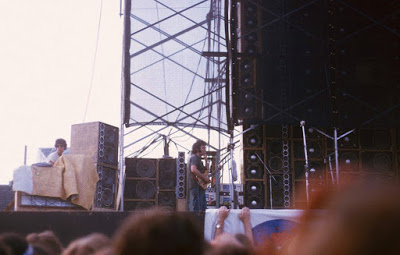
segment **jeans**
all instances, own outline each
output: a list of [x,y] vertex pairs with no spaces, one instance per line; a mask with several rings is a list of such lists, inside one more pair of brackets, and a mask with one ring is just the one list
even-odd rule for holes
[[197,185],[190,190],[190,197],[189,210],[192,212],[203,212],[206,210],[207,206],[206,201],[205,190],[200,187],[200,186]]

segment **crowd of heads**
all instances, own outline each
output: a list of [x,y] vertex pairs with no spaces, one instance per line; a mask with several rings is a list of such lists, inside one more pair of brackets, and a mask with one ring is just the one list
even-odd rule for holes
[[162,254],[166,255],[187,254],[195,255],[210,254],[249,254],[247,246],[252,247],[245,235],[235,235],[225,234],[212,242],[208,242],[204,239],[200,224],[193,215],[185,213],[173,212],[159,208],[150,210],[140,211],[133,213],[123,221],[112,238],[100,233],[93,233],[76,239],[72,241],[64,248],[58,237],[51,231],[47,231],[36,233],[32,233],[26,236],[14,233],[4,233],[0,235],[0,255],[92,255],[133,254],[142,254],[155,255]]
[[[6,233],[0,234],[0,255],[51,255],[55,254],[68,255],[95,254],[99,255],[126,254],[204,254],[208,255],[225,254],[268,254],[307,255],[322,254],[327,255],[342,254],[346,255],[371,254],[400,254],[400,198],[400,188],[396,186],[369,185],[365,186],[354,185],[339,192],[325,194],[314,200],[323,210],[305,210],[302,215],[291,239],[282,246],[276,247],[266,239],[265,243],[257,247],[254,246],[251,231],[243,234],[233,234],[215,231],[215,239],[209,242],[204,239],[199,222],[195,220],[192,214],[167,211],[160,208],[132,213],[119,227],[112,237],[97,233],[77,238],[64,247],[56,235],[50,231],[35,233],[24,236],[13,233]],[[245,226],[249,222],[250,210],[244,208],[238,216]],[[221,207],[218,213],[218,217],[222,224],[229,213],[228,209]]]

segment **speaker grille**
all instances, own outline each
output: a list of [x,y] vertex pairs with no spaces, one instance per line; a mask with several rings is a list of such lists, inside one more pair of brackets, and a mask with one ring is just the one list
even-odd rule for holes
[[156,159],[145,159],[131,158],[127,158],[125,159],[126,169],[126,177],[148,178],[155,178],[156,176],[157,167],[157,163]]
[[247,179],[263,179],[264,173],[264,166],[261,165],[263,164],[247,164],[245,171],[245,175]]
[[361,158],[362,156],[362,161],[363,169],[364,171],[375,172],[381,172],[383,173],[388,172],[392,172],[393,170],[392,153],[380,152],[363,152]]
[[364,149],[370,149],[381,150],[390,149],[392,143],[391,141],[391,137],[390,130],[386,129],[377,129],[373,130],[365,129],[361,129],[360,132],[360,136],[361,148]]
[[251,209],[262,209],[265,207],[264,198],[264,194],[265,190],[264,187],[264,183],[261,181],[249,181],[245,183],[244,194],[245,205]]
[[159,162],[159,188],[162,189],[175,189],[176,185],[176,160],[174,159],[160,159]]
[[115,194],[117,174],[117,170],[112,168],[107,167],[102,165],[97,165],[97,170],[99,178],[96,188],[96,192],[95,199],[94,203],[96,207],[107,208],[114,208],[115,204]]
[[357,151],[342,151],[344,152],[339,152],[339,165],[341,170],[346,171],[358,171],[359,162],[358,153]]
[[273,175],[273,178],[271,178],[271,191],[269,187],[270,184],[269,179],[269,174],[268,177],[267,192],[267,196],[266,198],[268,207],[271,207],[271,197],[272,199],[272,207],[275,208],[286,208],[290,207],[292,195],[291,196],[292,187],[291,174],[289,174],[289,175],[285,177],[285,175]]
[[176,190],[176,197],[179,199],[185,199],[186,197],[186,170],[185,157],[185,153],[183,152],[179,152],[178,155],[178,157],[176,161],[177,173],[177,181]]
[[158,193],[158,204],[159,206],[168,207],[172,209],[174,209],[176,206],[176,196],[174,191],[163,191]]
[[[263,127],[261,126],[257,126],[243,134],[243,137],[244,147],[249,148],[262,147],[263,145]],[[251,127],[249,126],[244,126],[243,130],[245,130]]]
[[[307,141],[307,154],[309,158],[321,158],[322,156],[322,147],[320,142],[318,141]],[[304,153],[304,145],[303,141],[294,141],[294,157],[297,159],[303,159],[305,158]]]
[[155,199],[156,189],[155,181],[153,180],[133,180],[127,179],[125,183],[124,196],[127,199]]
[[100,123],[99,132],[99,139],[98,162],[103,163],[111,165],[117,165],[118,163],[118,128],[102,123]]
[[[324,169],[324,165],[323,161],[319,160],[310,160],[309,163],[309,179],[312,180],[322,180],[325,178]],[[295,179],[305,179],[305,161],[295,161],[294,165],[295,167]]]
[[244,162],[245,178],[248,179],[263,179],[264,175],[264,163],[263,165],[264,158],[264,154],[262,150],[245,150],[244,157],[245,157]]

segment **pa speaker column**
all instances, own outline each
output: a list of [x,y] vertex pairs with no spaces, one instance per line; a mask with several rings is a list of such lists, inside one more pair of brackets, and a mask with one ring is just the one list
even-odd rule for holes
[[93,122],[89,123],[85,123],[72,125],[71,130],[71,142],[70,151],[71,155],[76,155],[80,154],[90,156],[96,166],[99,177],[99,180],[96,187],[96,191],[94,199],[94,210],[109,209],[115,209],[116,203],[115,204],[117,190],[118,172],[118,152],[119,130],[118,128],[101,122]]

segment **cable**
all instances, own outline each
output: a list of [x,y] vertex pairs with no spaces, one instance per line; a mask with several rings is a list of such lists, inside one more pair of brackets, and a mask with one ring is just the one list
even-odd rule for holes
[[99,16],[99,20],[97,30],[97,35],[95,48],[95,52],[94,56],[92,69],[91,78],[90,84],[89,91],[86,104],[84,115],[83,122],[85,122],[88,108],[89,103],[91,95],[93,85],[95,69],[96,65],[97,56],[99,39],[101,23],[102,11],[103,4],[103,0],[101,0],[100,11]]
[[[168,101],[167,94],[167,89],[166,76],[165,63],[165,59],[163,59],[162,62],[163,73],[164,91],[165,100]],[[157,2],[156,3],[155,2],[156,6],[157,18],[160,22],[159,9]],[[161,26],[159,22],[158,27],[160,31],[159,33],[160,39],[160,41],[162,41]],[[164,55],[164,49],[163,44],[160,45],[161,49],[161,54]],[[166,112],[166,113],[169,112],[167,104],[164,104]],[[167,121],[169,121],[169,115],[166,116]]]
[[[156,144],[152,150],[142,156],[144,157],[148,155],[154,151],[156,147],[157,148],[163,141],[162,140],[160,141]],[[150,147],[149,145],[148,149]]]
[[[192,80],[190,88],[186,96],[185,100],[183,104],[184,105],[186,104],[188,100],[194,85],[194,81],[195,81],[196,76],[195,74]],[[201,55],[197,64],[196,71],[195,73],[197,74],[199,69],[202,58],[202,56]],[[195,120],[194,124],[189,132],[192,132],[194,129],[195,124],[196,126],[197,120],[196,118],[196,122]],[[206,40],[204,40],[203,47],[202,46],[202,51],[204,51],[205,43],[206,45]],[[177,116],[176,121],[178,120],[181,114],[181,111],[180,111]],[[202,108],[204,104],[203,103],[201,108]],[[169,136],[171,132],[167,135]],[[203,99],[204,101],[204,98]]]
[[153,139],[148,142],[148,143],[138,150],[126,156],[129,157],[131,156],[134,155],[133,158],[135,158],[145,151],[148,147],[149,147],[154,143],[158,141],[158,140],[161,136],[162,135],[158,134],[154,136]]

